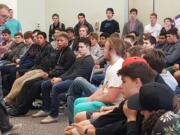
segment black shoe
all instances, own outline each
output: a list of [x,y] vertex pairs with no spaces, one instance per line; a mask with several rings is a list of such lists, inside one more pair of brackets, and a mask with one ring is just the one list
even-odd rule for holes
[[12,108],[8,110],[8,114],[11,116],[16,117],[23,116],[25,114],[20,112],[14,108]]

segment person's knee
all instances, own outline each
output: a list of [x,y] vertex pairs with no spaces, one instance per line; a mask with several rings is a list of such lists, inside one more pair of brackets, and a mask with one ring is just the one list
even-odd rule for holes
[[82,121],[87,120],[86,114],[85,110],[84,112],[81,112],[75,115],[74,120],[75,123],[78,123]]

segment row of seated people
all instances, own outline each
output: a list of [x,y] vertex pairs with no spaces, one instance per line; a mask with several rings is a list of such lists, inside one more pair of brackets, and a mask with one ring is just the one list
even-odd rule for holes
[[[83,111],[92,110],[99,110],[103,106],[113,104],[117,105],[124,100],[124,96],[119,88],[122,83],[121,76],[117,75],[118,70],[123,67],[123,62],[125,58],[125,54],[127,50],[127,44],[118,37],[110,37],[106,42],[104,48],[104,59],[108,61],[108,68],[106,69],[106,73],[103,85],[98,92],[97,87],[91,88],[86,91],[85,89],[81,90],[82,86],[76,86],[78,94],[74,92],[73,85],[76,84],[76,81],[72,81],[77,77],[83,77],[86,79],[79,78],[85,81],[90,79],[91,74],[94,64],[94,60],[90,55],[90,47],[92,43],[86,38],[80,38],[78,46],[78,55],[76,51],[75,53],[79,59],[75,61],[75,56],[72,50],[70,49],[74,57],[75,64],[71,61],[72,66],[68,66],[69,68],[65,74],[57,75],[50,77],[47,73],[53,71],[52,67],[53,63],[60,64],[58,61],[62,58],[62,53],[63,52],[59,53],[59,57],[54,56],[52,52],[51,53],[52,48],[50,45],[46,45],[42,41],[43,38],[45,42],[46,37],[44,32],[39,32],[37,35],[37,41],[38,45],[44,45],[42,48],[46,46],[48,49],[39,49],[41,54],[37,55],[35,59],[35,65],[31,69],[33,71],[29,71],[15,81],[9,94],[5,98],[5,102],[10,105],[15,99],[15,103],[12,109],[9,109],[9,114],[16,116],[21,115],[26,113],[30,107],[32,102],[37,95],[42,91],[43,106],[43,110],[33,115],[33,117],[48,116],[40,122],[43,123],[49,123],[54,122],[58,120],[58,113],[59,101],[58,96],[62,93],[68,91],[68,100],[66,101],[72,100],[67,104],[71,103],[69,114],[68,115],[71,124],[73,121],[73,117],[79,113]],[[146,53],[152,56],[155,56],[154,60],[158,60],[158,55],[161,62],[153,61],[153,63],[151,58],[149,64],[154,71],[156,71],[157,82],[167,84],[173,91],[177,85],[173,87],[169,85],[160,74],[166,65],[166,60],[168,55],[165,56],[160,52],[156,50],[146,50],[147,52],[143,54],[144,59]],[[65,45],[68,47],[68,36],[64,33],[60,33],[62,34],[56,35],[56,40],[58,47]],[[3,65],[1,68],[2,72],[9,67],[14,67],[11,62],[10,65],[4,63],[5,60],[2,60]],[[74,103],[75,107],[72,106],[73,100],[77,98],[83,96],[90,96],[90,98],[85,98],[78,100]],[[91,61],[85,62],[87,63],[82,62],[87,55],[91,57]],[[69,53],[67,57],[63,57],[64,62],[70,62]],[[71,92],[77,95],[71,99]],[[62,44],[64,38],[66,40],[66,44]],[[176,37],[176,34],[170,33],[170,34]],[[42,56],[42,52],[47,53]],[[87,87],[89,85],[85,84],[83,86]],[[37,68],[42,70],[33,70]],[[47,80],[49,77],[53,79]],[[92,97],[90,95],[95,92]],[[150,63],[150,62],[152,62],[152,67]],[[51,90],[51,96],[49,95]],[[109,96],[115,96],[113,97],[107,97]],[[163,72],[162,74],[167,74]],[[111,94],[111,89],[113,89]],[[85,118],[81,116],[80,118]],[[167,36],[169,33],[166,33]],[[60,69],[62,70],[62,68],[57,68]],[[57,62],[51,61],[53,60]],[[64,64],[60,65],[63,66]]]

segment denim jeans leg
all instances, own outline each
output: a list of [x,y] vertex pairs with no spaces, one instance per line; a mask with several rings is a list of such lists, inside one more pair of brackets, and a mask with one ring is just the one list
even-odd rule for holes
[[51,102],[50,93],[52,86],[51,80],[45,80],[47,81],[43,81],[41,85],[42,99],[43,103],[42,108],[43,111],[47,111],[47,113],[50,109],[50,106]]
[[52,89],[51,98],[51,105],[50,116],[55,117],[59,116],[58,115],[59,109],[59,103],[60,99],[58,98],[59,94],[66,92],[67,92],[67,91],[72,83],[74,81],[72,80],[67,80],[63,81],[57,84],[53,85]]

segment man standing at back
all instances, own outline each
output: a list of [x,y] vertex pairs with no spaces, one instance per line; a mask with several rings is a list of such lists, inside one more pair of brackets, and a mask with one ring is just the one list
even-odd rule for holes
[[9,11],[9,18],[5,24],[5,28],[9,29],[11,33],[11,37],[14,37],[15,34],[22,31],[21,25],[19,21],[17,19],[13,18],[13,10],[11,9],[7,10]]
[[63,31],[65,31],[65,26],[61,21],[60,23],[59,15],[56,13],[55,12],[52,16],[53,24],[50,25],[49,30],[49,42],[52,42],[54,40],[53,38],[54,32],[55,34],[55,29],[59,28],[60,29]]
[[119,23],[115,20],[113,18],[114,12],[113,8],[108,8],[107,7],[106,12],[107,19],[102,22],[101,25],[100,32],[105,32],[110,34],[110,35],[115,32],[118,32],[119,34],[120,31],[119,27]]
[[136,32],[138,36],[137,38],[137,42],[140,43],[142,43],[143,38],[143,34],[144,30],[142,22],[140,22],[137,18],[138,10],[134,8],[130,10],[130,19],[127,23],[126,22],[124,26],[122,35],[123,37],[127,35],[132,32]]
[[88,29],[88,33],[93,32],[94,31],[92,25],[88,22],[87,22],[85,18],[85,14],[83,13],[79,13],[78,16],[78,22],[75,26],[74,28],[75,34],[75,36],[79,36],[79,30],[81,27],[81,26],[85,25]]

